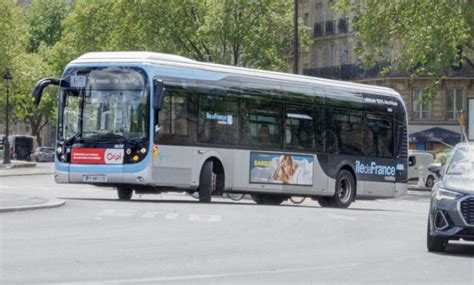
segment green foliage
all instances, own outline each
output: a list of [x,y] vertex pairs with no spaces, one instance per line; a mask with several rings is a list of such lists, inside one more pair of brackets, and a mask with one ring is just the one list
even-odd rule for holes
[[37,137],[39,146],[41,144],[40,131],[48,122],[54,122],[55,116],[55,108],[57,104],[56,90],[49,89],[48,92],[44,92],[40,107],[35,107],[33,103],[33,98],[31,95],[32,90],[36,82],[40,79],[49,76],[52,72],[49,67],[38,54],[29,54],[25,53],[16,57],[12,63],[12,75],[14,79],[14,83],[12,87],[11,98],[11,112],[17,120],[23,121],[30,125],[33,135]]
[[[63,67],[67,62],[81,54],[90,51],[123,50],[149,50],[177,54],[204,61],[275,70],[284,70],[288,68],[286,59],[292,38],[292,3],[284,0],[175,0],[165,1],[143,0],[103,0],[99,1],[77,1],[71,8],[70,13],[63,23],[64,30],[62,39],[54,48],[52,52],[60,56],[51,62],[58,60]],[[303,47],[308,45],[309,29],[302,25],[301,31]]]
[[62,30],[61,23],[62,20],[66,15],[67,10],[66,1],[62,0],[36,0],[31,3],[26,12],[26,19],[31,36],[29,40],[28,51],[31,52],[37,52],[41,44],[48,46],[54,45],[61,37]]
[[10,65],[14,57],[23,51],[27,40],[29,36],[26,25],[24,21],[21,8],[17,7],[15,0],[0,0],[0,75],[2,76]]
[[436,155],[435,163],[441,163],[441,165],[445,165],[447,160],[448,159],[450,155],[452,150],[451,149],[447,149],[443,152],[441,152]]
[[[439,78],[450,74],[453,67],[457,67],[466,62],[469,54],[473,51],[473,43],[474,3],[470,0],[420,0],[416,1],[400,0],[389,1],[381,0],[361,0],[359,5],[350,0],[339,0],[334,7],[340,13],[354,12],[356,19],[353,24],[357,39],[361,41],[361,45],[355,51],[367,67],[372,67],[378,60],[386,60],[390,65],[390,69],[409,73],[414,77],[420,77]],[[429,101],[437,92],[429,92]]]

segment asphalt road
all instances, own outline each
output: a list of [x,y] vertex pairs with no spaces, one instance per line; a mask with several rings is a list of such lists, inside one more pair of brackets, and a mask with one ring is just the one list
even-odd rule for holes
[[125,284],[150,283],[180,284],[277,283],[306,284],[310,283],[349,284],[367,283],[380,284],[474,284],[474,245],[466,243],[449,244],[446,254],[431,254],[426,251],[426,220],[428,212],[429,192],[413,192],[400,199],[358,201],[346,210],[320,208],[315,201],[306,201],[302,205],[258,206],[247,200],[235,202],[220,197],[211,204],[199,204],[193,198],[180,194],[144,195],[129,202],[116,201],[116,192],[90,186],[54,184],[52,176],[29,176],[25,177],[5,177],[0,180],[0,192],[32,194],[67,199],[67,204],[61,208],[0,214],[0,284],[23,283],[102,283]]

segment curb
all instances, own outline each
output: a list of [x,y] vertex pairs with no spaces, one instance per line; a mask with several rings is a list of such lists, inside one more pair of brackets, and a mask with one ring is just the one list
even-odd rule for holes
[[0,207],[0,213],[10,212],[14,212],[31,210],[46,209],[60,207],[66,204],[65,200],[58,199],[54,199],[42,204],[31,205],[19,206],[4,207]]
[[55,173],[53,172],[47,172],[29,173],[8,173],[4,174],[0,172],[0,177],[4,177],[21,176],[25,176],[42,175],[52,175]]

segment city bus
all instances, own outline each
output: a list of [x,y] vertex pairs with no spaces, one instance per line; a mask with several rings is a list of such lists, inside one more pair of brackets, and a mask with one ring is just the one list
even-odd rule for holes
[[56,183],[85,183],[117,189],[118,199],[129,200],[136,193],[185,192],[198,194],[200,202],[211,202],[212,197],[226,193],[248,193],[257,204],[279,205],[292,196],[309,197],[318,201],[321,206],[346,208],[357,198],[390,198],[407,194],[407,111],[402,97],[395,91],[388,88],[275,72],[200,62],[176,55],[148,52],[94,52],[82,55],[68,64],[61,78],[46,78],[38,81],[33,91],[36,105],[40,103],[43,89],[50,84],[59,86],[55,179]]

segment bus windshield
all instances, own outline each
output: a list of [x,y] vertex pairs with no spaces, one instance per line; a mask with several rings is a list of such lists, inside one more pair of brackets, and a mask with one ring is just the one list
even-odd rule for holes
[[147,88],[144,74],[138,70],[127,68],[115,68],[109,68],[86,70],[82,69],[70,72],[66,80],[69,84],[61,90],[61,108],[59,128],[59,139],[79,138],[83,140],[99,142],[123,142],[146,138],[148,133],[148,123],[149,117]]

